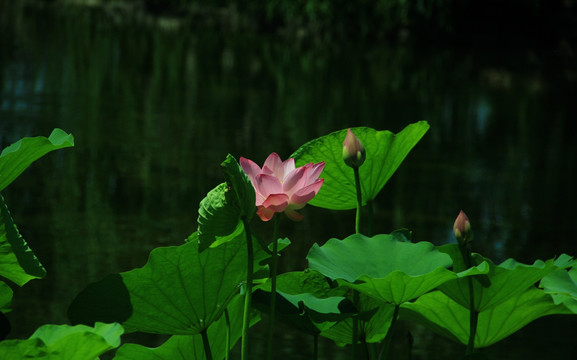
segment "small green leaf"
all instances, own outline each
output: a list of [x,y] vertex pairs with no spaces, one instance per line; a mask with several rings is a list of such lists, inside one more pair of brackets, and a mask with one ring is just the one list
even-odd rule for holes
[[[447,269],[453,264],[449,255],[439,252],[432,243],[425,242],[413,243],[397,240],[399,233],[393,235],[380,235],[370,238],[360,234],[354,234],[342,240],[331,239],[321,247],[315,244],[311,249],[307,258],[311,268],[318,271],[342,285],[355,289],[378,300],[398,305],[415,298],[435,288],[445,282],[461,276]],[[478,273],[483,270],[477,269]]]
[[72,322],[89,323],[94,320],[94,309],[100,307],[101,316],[114,317],[116,310],[112,310],[107,315],[107,310],[103,308],[107,302],[102,300],[110,297],[122,304],[131,303],[132,312],[122,323],[126,330],[175,335],[188,335],[197,334],[208,327],[219,318],[231,299],[239,292],[239,288],[246,277],[246,266],[247,256],[243,236],[239,236],[216,247],[210,247],[202,252],[198,252],[198,242],[192,241],[180,246],[158,248],[153,250],[147,263],[144,267],[119,274],[125,289],[120,285],[110,286],[109,277],[88,287],[84,292],[89,291],[93,297],[78,295],[68,312]]
[[[314,335],[331,327],[337,322],[351,316],[353,311],[352,304],[343,296],[334,296],[334,292],[323,275],[315,271],[305,271],[303,272],[292,272],[281,274],[277,277],[277,291],[276,310],[279,320],[307,333]],[[264,312],[269,312],[271,285],[270,281],[258,287],[254,294],[254,306]]]
[[51,151],[63,148],[74,146],[74,139],[72,135],[65,132],[60,129],[54,129],[48,138],[40,136],[31,138],[24,138],[5,148],[0,154],[0,192],[4,189],[26,169],[34,161]]
[[[354,133],[361,141],[366,151],[366,159],[364,163],[359,169],[363,201],[366,202],[375,198],[400,165],[410,151],[419,141],[429,128],[428,122],[422,121],[408,126],[396,135],[389,131],[378,131],[365,127],[361,127],[352,129]],[[321,175],[324,179],[324,183],[318,194],[308,203],[312,205],[329,209],[344,210],[356,208],[357,202],[353,170],[344,163],[342,156],[343,143],[348,130],[344,129],[308,142],[302,146],[292,155],[298,167],[308,163],[317,163],[325,160],[325,167]]]
[[221,165],[227,182],[235,195],[235,200],[237,205],[240,210],[240,217],[245,216],[249,222],[256,212],[255,200],[256,194],[253,186],[249,178],[240,166],[237,160],[230,154],[228,154],[226,160]]
[[73,326],[65,325],[45,325],[41,327],[27,340],[7,340],[0,342],[0,359],[32,359],[55,360],[93,360],[102,354],[119,346],[120,342],[120,337],[123,333],[123,328],[118,324],[109,324],[97,323],[93,328],[82,325]]
[[[522,291],[510,296],[504,301],[490,308],[479,313],[477,330],[475,340],[475,347],[479,348],[491,345],[510,335],[536,319],[547,315],[572,313],[564,306],[555,304],[549,295],[534,287],[530,287]],[[434,291],[420,297],[415,301],[401,305],[401,318],[417,322],[448,338],[467,344],[469,336],[469,310],[456,302],[440,291]]]
[[[380,343],[386,336],[390,327],[394,313],[394,305],[388,304],[362,294],[360,294],[357,305],[359,310],[358,318],[359,330],[359,337],[364,338],[367,343]],[[340,347],[352,343],[353,321],[351,316],[322,332],[321,336],[326,337],[336,342]]]
[[198,213],[198,225],[199,247],[200,251],[202,251],[215,241],[217,237],[226,237],[238,229],[240,217],[240,211],[234,200],[227,183],[221,183],[207,194],[207,196],[201,201]]
[[42,278],[46,276],[46,271],[20,234],[1,195],[0,196],[0,276],[4,277],[12,281],[21,287],[31,279]]
[[13,292],[11,288],[5,283],[1,281],[0,282],[0,312],[5,313],[11,311],[11,303],[13,295]]
[[[156,348],[151,348],[135,344],[125,344],[118,350],[114,360],[188,360],[205,359],[204,349],[201,334],[195,335],[175,335],[170,338],[163,344]],[[213,359],[218,360],[223,359],[228,351],[226,340],[228,328],[226,324],[226,318],[223,316],[208,328],[207,333],[213,357]],[[231,328],[230,341],[231,349],[235,345],[240,338],[242,333],[242,325],[244,302],[244,296],[237,296],[231,302],[227,309],[229,314]],[[261,319],[256,311],[253,311],[250,326],[255,324]]]
[[562,303],[574,313],[577,314],[577,268],[573,267],[568,272],[564,269],[557,270],[546,276],[540,281],[540,286],[546,293],[551,294],[556,304],[560,304]]

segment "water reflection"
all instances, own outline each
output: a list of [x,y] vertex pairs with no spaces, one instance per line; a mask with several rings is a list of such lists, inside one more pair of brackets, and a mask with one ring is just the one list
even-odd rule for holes
[[[3,147],[23,136],[46,135],[56,126],[75,134],[77,147],[48,156],[20,177],[4,194],[21,231],[50,273],[46,280],[33,282],[15,293],[12,337],[26,337],[41,324],[66,322],[66,308],[78,290],[111,272],[124,271],[143,265],[152,247],[178,244],[195,229],[196,209],[204,194],[223,180],[218,165],[229,152],[261,162],[272,150],[286,158],[305,141],[341,128],[364,125],[397,132],[410,123],[426,118],[432,128],[410,155],[375,202],[376,232],[389,232],[402,226],[413,230],[415,241],[450,242],[452,222],[460,209],[465,209],[474,226],[477,251],[499,260],[512,256],[528,263],[564,252],[577,255],[572,207],[575,198],[576,144],[569,128],[575,83],[566,57],[550,55],[550,49],[394,45],[363,47],[353,44],[313,46],[243,33],[223,34],[216,31],[189,32],[182,28],[167,31],[138,23],[119,23],[93,10],[82,9],[24,8],[0,1],[0,17],[0,143]],[[294,243],[281,265],[281,270],[303,269],[308,248],[331,237],[345,237],[353,231],[353,212],[335,213],[307,206],[303,223],[296,225],[284,220],[280,228]],[[517,359],[520,353],[545,354],[535,340],[539,326],[548,326],[552,336],[562,332],[547,318],[490,351]],[[461,349],[416,328],[415,359],[449,358]],[[296,352],[304,340],[287,330],[280,346],[294,358],[308,358],[308,353]],[[266,235],[271,229],[255,221],[256,229]],[[347,353],[337,349],[326,358],[334,359]],[[559,345],[569,353],[570,344]]]

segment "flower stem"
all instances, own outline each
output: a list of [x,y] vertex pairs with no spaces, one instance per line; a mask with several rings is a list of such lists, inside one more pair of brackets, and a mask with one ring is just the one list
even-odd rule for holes
[[206,360],[213,360],[212,354],[208,337],[207,333],[207,329],[203,329],[201,332],[201,335],[205,352],[205,356]]
[[245,231],[245,235],[247,243],[247,279],[246,284],[242,331],[241,352],[241,360],[248,360],[248,330],[250,326],[250,316],[252,301],[253,274],[254,272],[254,259],[252,238],[248,221],[244,215],[242,219]]
[[277,239],[278,235],[279,221],[280,218],[278,214],[275,214],[273,218],[273,240],[272,259],[270,271],[271,285],[270,311],[269,316],[268,340],[267,359],[272,360],[273,343],[274,335],[273,337],[275,317],[276,303],[276,280],[278,257],[278,243]]
[[356,214],[355,231],[358,235],[360,233],[361,219],[362,199],[362,195],[360,181],[359,170],[358,166],[353,168],[354,172],[355,181],[357,200],[357,210]]

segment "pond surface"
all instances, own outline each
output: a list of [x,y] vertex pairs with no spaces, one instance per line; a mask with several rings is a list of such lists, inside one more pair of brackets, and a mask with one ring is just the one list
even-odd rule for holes
[[[576,136],[568,128],[575,119],[577,80],[575,50],[562,42],[539,48],[526,41],[495,44],[478,39],[454,44],[338,44],[291,41],[261,35],[199,30],[170,19],[154,22],[135,21],[89,9],[30,8],[0,0],[0,149],[24,136],[48,135],[56,126],[74,134],[77,147],[56,152],[37,162],[3,193],[23,236],[49,272],[46,279],[32,282],[15,291],[11,338],[26,338],[42,323],[66,323],[66,309],[76,294],[88,284],[108,274],[142,266],[153,247],[179,244],[196,229],[197,205],[209,190],[223,181],[219,166],[228,153],[261,162],[273,151],[286,158],[306,141],[347,127],[365,126],[398,132],[411,123],[427,119],[431,127],[375,201],[376,233],[388,233],[401,227],[412,230],[414,240],[442,244],[452,241],[452,224],[461,208],[469,215],[475,234],[474,249],[498,262],[510,257],[527,263],[565,253],[577,255],[577,238],[574,213],[577,154]],[[486,351],[499,359],[575,357],[575,343],[565,335],[577,325],[573,318],[544,318]],[[294,242],[281,261],[282,272],[306,268],[305,256],[313,242],[323,243],[331,237],[343,238],[354,232],[354,212],[333,212],[307,206],[301,224],[283,220],[280,233]],[[463,348],[418,327],[411,329],[415,338],[413,359],[446,359],[461,356]],[[311,355],[301,336],[284,328],[279,335],[279,358],[306,359]],[[326,359],[347,358],[348,352],[326,342],[320,348]],[[254,226],[265,236],[273,230],[255,220]],[[401,344],[409,324],[397,331]],[[257,330],[255,352],[262,351]]]

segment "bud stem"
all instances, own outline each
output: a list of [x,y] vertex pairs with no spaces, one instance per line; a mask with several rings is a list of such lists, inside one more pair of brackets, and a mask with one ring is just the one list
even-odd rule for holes
[[357,167],[353,168],[354,173],[356,190],[357,200],[357,210],[356,214],[355,231],[358,235],[360,232],[361,220],[362,198],[361,188],[360,181],[359,169],[360,168]]
[[[353,167],[354,174],[357,199],[357,206],[355,226],[355,233],[360,234],[361,219],[362,201],[362,197],[360,181],[359,168],[357,167]],[[351,351],[353,360],[357,358],[356,356],[357,344],[359,336],[358,331],[359,330],[358,317],[353,315],[352,322],[352,344]],[[353,289],[353,305],[358,308],[359,306],[359,292]]]
[[[475,308],[475,303],[473,281],[471,277],[467,277],[469,292],[470,302],[469,306],[470,310],[470,325],[469,338],[466,355],[470,355],[473,354],[475,349],[475,340],[477,328],[478,318],[479,312]],[[469,243],[464,241],[459,243],[459,249],[464,262],[466,268],[471,268],[473,265]]]

